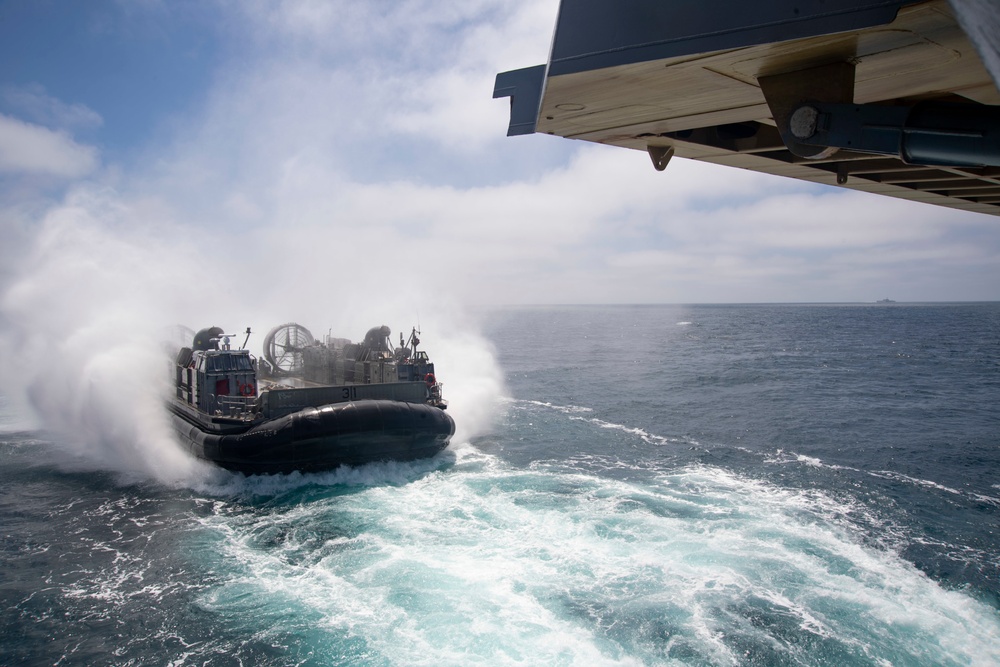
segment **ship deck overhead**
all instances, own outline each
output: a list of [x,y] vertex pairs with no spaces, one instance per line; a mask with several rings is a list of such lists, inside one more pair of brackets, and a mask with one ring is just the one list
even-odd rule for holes
[[738,0],[704,0],[698,4],[649,0],[620,3],[609,0],[562,0],[548,64],[498,74],[493,97],[511,97],[510,135],[542,133],[647,152],[656,169],[669,171],[669,160],[677,156],[994,215],[1000,212],[1000,7],[993,0],[781,0],[751,4]]

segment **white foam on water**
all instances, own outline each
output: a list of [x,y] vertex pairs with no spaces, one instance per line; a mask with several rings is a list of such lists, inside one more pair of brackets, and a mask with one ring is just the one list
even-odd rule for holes
[[819,458],[786,451],[779,449],[772,454],[765,455],[764,463],[784,465],[798,464],[831,470],[842,470],[871,476],[879,479],[883,479],[931,490],[964,497],[972,501],[995,506],[1000,506],[1000,498],[972,492],[967,492],[944,485],[934,481],[917,478],[894,471],[880,470],[864,470],[854,467],[828,463]]
[[623,424],[608,421],[593,417],[589,418],[580,416],[580,413],[594,412],[592,408],[572,405],[565,406],[534,400],[514,401],[513,402],[550,409],[560,413],[567,414],[571,420],[589,423],[602,429],[619,431],[637,437],[648,444],[657,445],[663,445],[683,443],[692,444],[689,440],[685,439],[666,437],[651,433],[641,428],[628,426]]
[[963,492],[940,484],[934,481],[915,478],[904,474],[893,471],[875,471],[870,473],[873,476],[904,482],[918,486],[937,490],[956,495],[963,495]]
[[679,439],[666,437],[652,434],[640,428],[627,426],[595,418],[585,420],[587,421],[600,427],[600,428],[621,431],[638,437],[649,444],[660,445],[679,443],[684,441]]
[[972,498],[982,503],[996,506],[1000,506],[1000,498],[998,498],[981,494],[970,494]]
[[204,525],[219,543],[218,565],[229,571],[224,582],[204,596],[203,603],[217,613],[242,617],[251,626],[258,609],[280,628],[304,618],[324,631],[311,639],[319,652],[351,644],[389,664],[733,664],[777,659],[787,664],[862,662],[986,665],[1000,660],[1000,620],[993,609],[960,592],[945,590],[895,554],[865,546],[842,518],[851,508],[821,493],[788,490],[709,467],[684,468],[641,483],[611,480],[541,464],[519,471],[473,449],[448,469],[432,471],[406,484],[365,486],[303,504],[209,516]]
[[409,462],[378,462],[360,466],[341,466],[328,472],[246,476],[242,474],[216,469],[211,476],[189,485],[193,490],[214,498],[226,498],[239,497],[243,498],[270,497],[306,488],[344,487],[348,488],[408,484],[435,470],[452,465],[469,448],[460,446],[453,446],[433,457]]
[[566,406],[558,405],[547,402],[532,400],[522,401],[528,404],[552,409],[564,413],[571,414],[587,412],[592,412],[593,408],[571,405]]

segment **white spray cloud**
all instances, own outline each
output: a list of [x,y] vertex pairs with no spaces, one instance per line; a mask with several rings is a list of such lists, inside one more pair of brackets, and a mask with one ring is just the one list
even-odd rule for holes
[[23,389],[44,428],[84,465],[97,465],[124,472],[152,473],[164,481],[185,478],[194,468],[171,439],[162,405],[167,364],[158,340],[160,328],[185,301],[190,284],[183,276],[193,276],[181,246],[173,246],[111,192],[78,189],[62,205],[51,209],[41,222],[23,270],[1,296],[0,307],[5,325],[0,333],[3,367],[16,382],[5,386],[5,393]]
[[303,225],[280,228],[267,227],[243,234],[181,226],[170,218],[171,211],[153,201],[130,199],[114,190],[79,187],[41,219],[21,269],[0,298],[0,364],[19,380],[4,392],[23,390],[44,431],[54,434],[78,464],[152,476],[160,481],[194,483],[204,477],[204,468],[182,453],[174,441],[162,402],[168,391],[168,364],[161,345],[166,327],[181,324],[196,329],[217,324],[234,333],[252,326],[251,350],[259,354],[264,333],[274,324],[297,320],[319,337],[326,333],[360,340],[368,328],[385,323],[404,336],[412,324],[422,328],[425,348],[436,362],[459,427],[456,444],[487,431],[503,385],[490,347],[422,262],[407,260],[405,244],[382,243],[387,238],[362,226],[326,227]]

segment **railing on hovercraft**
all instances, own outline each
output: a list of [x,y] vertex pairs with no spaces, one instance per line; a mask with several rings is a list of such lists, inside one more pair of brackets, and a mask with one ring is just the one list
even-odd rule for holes
[[252,420],[256,415],[258,411],[256,396],[240,396],[220,395],[216,396],[214,414],[218,416],[237,419]]

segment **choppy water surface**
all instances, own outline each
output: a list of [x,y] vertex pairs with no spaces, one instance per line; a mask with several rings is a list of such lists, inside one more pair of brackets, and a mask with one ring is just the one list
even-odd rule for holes
[[[484,328],[508,377],[494,428],[428,462],[377,465],[320,475],[249,478],[214,472],[177,487],[89,467],[43,433],[9,430],[0,434],[0,512],[3,567],[0,571],[0,664],[357,665],[985,665],[1000,663],[1000,556],[998,462],[1000,455],[1000,304],[896,306],[694,306],[507,309],[489,314]],[[17,421],[13,408],[0,404],[7,425]]]

